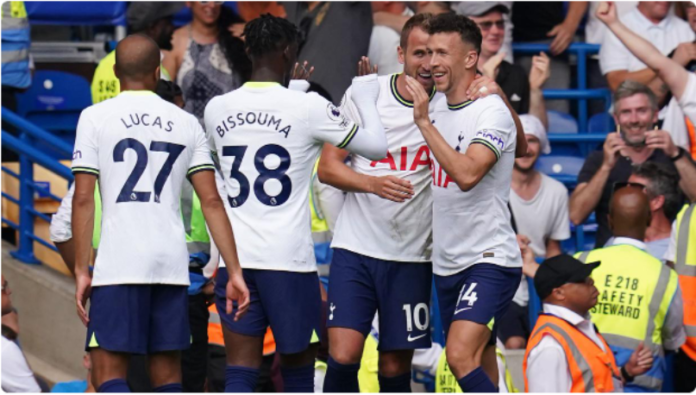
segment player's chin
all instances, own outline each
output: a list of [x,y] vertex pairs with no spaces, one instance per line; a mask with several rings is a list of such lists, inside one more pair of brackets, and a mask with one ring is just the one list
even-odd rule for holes
[[446,92],[448,89],[450,85],[450,80],[448,74],[444,73],[433,73],[431,78],[432,78],[438,91],[442,92]]

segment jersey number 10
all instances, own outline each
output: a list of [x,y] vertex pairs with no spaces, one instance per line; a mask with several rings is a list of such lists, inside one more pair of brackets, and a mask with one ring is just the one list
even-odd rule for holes
[[[292,182],[289,176],[285,173],[289,170],[291,163],[290,153],[282,146],[274,144],[269,144],[261,147],[256,153],[254,157],[254,165],[259,174],[254,183],[254,192],[259,201],[265,205],[272,206],[278,206],[283,204],[289,199],[292,189]],[[235,179],[240,185],[240,193],[235,197],[228,196],[229,204],[234,208],[242,206],[247,200],[250,194],[250,181],[240,170],[241,164],[247,150],[248,146],[224,146],[222,152],[222,156],[232,156],[233,160],[230,173],[230,178]],[[279,181],[281,185],[281,191],[275,196],[270,196],[264,189],[264,184],[271,179]],[[280,163],[278,167],[274,169],[267,168],[263,160],[270,155],[275,155],[279,157]]]

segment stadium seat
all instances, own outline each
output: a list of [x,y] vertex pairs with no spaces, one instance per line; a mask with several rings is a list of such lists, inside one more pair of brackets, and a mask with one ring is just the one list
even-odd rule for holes
[[616,128],[614,118],[608,113],[600,113],[596,114],[589,119],[588,126],[588,133],[609,133],[617,129]]
[[68,1],[27,1],[25,5],[29,20],[32,24],[55,25],[87,25],[96,26],[103,25],[126,26],[126,10],[127,6],[125,1],[86,1],[82,2]]
[[88,81],[81,77],[74,74],[56,71],[37,71],[34,76],[34,82],[30,88],[18,96],[18,114],[38,126],[49,131],[67,133],[73,135],[76,128],[80,113],[85,108],[92,104],[90,86]]
[[571,115],[556,111],[550,110],[547,113],[549,128],[549,133],[578,133],[578,123],[576,119]]
[[581,157],[574,156],[548,155],[539,157],[536,166],[537,170],[550,176],[562,182],[569,188],[573,187],[577,182],[577,177],[584,163],[585,159]]

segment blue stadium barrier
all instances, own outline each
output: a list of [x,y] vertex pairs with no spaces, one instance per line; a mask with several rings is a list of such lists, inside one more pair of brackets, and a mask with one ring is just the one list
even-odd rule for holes
[[601,113],[593,115],[589,120],[588,123],[588,133],[609,133],[616,130],[616,127],[614,119],[612,115],[608,113]]
[[577,177],[584,163],[585,157],[557,155],[544,155],[539,157],[536,166],[537,170],[565,184],[570,190],[577,182]]
[[126,14],[127,2],[121,1],[26,1],[25,6],[29,20],[31,24],[54,25],[87,25],[96,26],[103,25],[126,26]]
[[[564,99],[573,99],[578,101],[578,114],[579,128],[581,132],[587,131],[588,111],[587,102],[591,99],[596,99],[602,97],[593,97],[587,93],[587,56],[599,53],[600,46],[595,44],[577,43],[572,43],[565,52],[577,55],[577,73],[576,90],[569,91],[577,91],[576,97],[567,97]],[[542,52],[549,52],[549,45],[545,44],[513,43],[512,47],[515,54],[520,54],[533,55]],[[544,98],[552,99],[545,92]],[[562,92],[568,92],[563,89]]]
[[[18,114],[40,128],[57,133],[63,133],[66,139],[74,143],[75,132],[81,111],[92,104],[91,91],[89,82],[80,76],[69,73],[57,71],[37,71],[34,76],[34,82],[28,90],[17,95]],[[52,146],[45,146],[48,151],[52,150]],[[68,157],[60,159],[66,159],[70,157],[70,151]]]

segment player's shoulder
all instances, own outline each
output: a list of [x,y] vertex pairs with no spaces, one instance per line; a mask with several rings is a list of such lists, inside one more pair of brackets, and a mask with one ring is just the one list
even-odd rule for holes
[[472,109],[476,109],[496,111],[500,110],[509,113],[509,111],[505,103],[501,97],[497,95],[488,95],[488,96],[480,98],[476,100],[472,103]]

